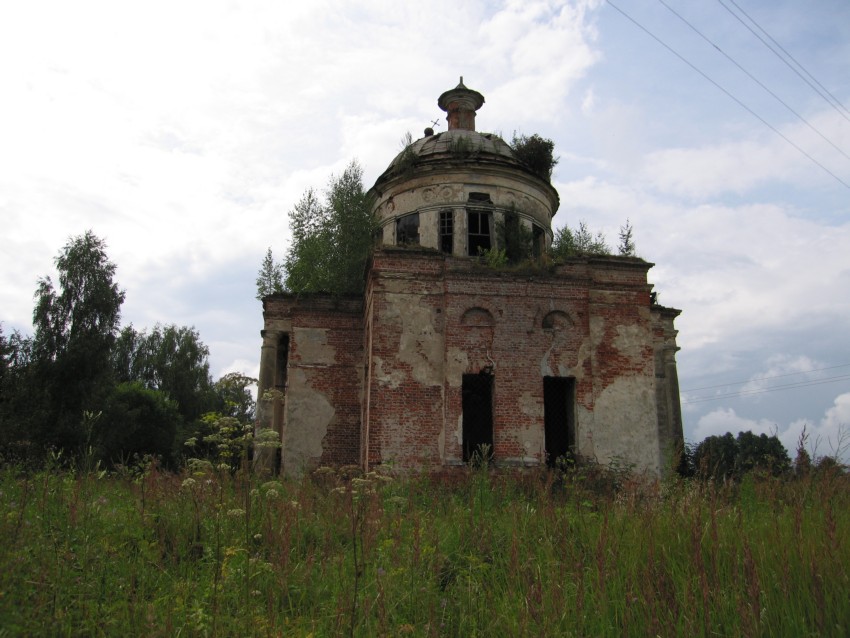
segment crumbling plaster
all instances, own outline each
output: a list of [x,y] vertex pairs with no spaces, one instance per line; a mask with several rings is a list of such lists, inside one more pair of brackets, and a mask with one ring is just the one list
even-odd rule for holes
[[323,393],[315,390],[315,376],[322,374],[321,370],[308,370],[301,368],[294,368],[290,373],[286,397],[286,414],[283,438],[283,471],[288,474],[298,474],[305,468],[316,466],[323,453],[322,443],[335,416],[335,409]]

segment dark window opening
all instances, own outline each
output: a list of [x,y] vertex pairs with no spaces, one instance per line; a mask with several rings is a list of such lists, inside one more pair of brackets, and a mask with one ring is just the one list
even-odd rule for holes
[[545,235],[542,227],[536,224],[533,224],[532,229],[533,236],[532,241],[532,257],[536,259],[540,257],[545,251]]
[[480,252],[491,248],[491,242],[489,228],[490,215],[486,212],[468,211],[468,254],[471,256],[478,256]]
[[462,380],[462,390],[463,432],[462,442],[463,448],[463,461],[468,462],[474,458],[477,452],[485,460],[489,461],[493,456],[493,376],[489,374],[464,374]]
[[548,466],[555,467],[564,462],[573,460],[575,451],[575,378],[545,376],[543,380],[544,400],[544,425],[546,461]]
[[[468,256],[478,256],[482,251],[491,249],[491,236],[492,214],[491,216],[492,201],[487,193],[470,193],[468,200],[470,206],[467,210],[468,234]],[[471,207],[475,204],[488,208]]]
[[420,243],[419,236],[419,213],[413,213],[400,218],[396,221],[396,241],[398,245],[407,244],[413,244],[417,245]]
[[276,361],[274,383],[275,389],[282,389],[286,386],[288,362],[289,338],[289,334],[284,334],[280,336],[276,352]]
[[449,210],[440,212],[440,248],[442,252],[450,254],[453,252],[453,236],[454,224],[453,211]]

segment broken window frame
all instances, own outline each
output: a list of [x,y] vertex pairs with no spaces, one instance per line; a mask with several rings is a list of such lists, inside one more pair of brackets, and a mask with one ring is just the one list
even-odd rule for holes
[[453,254],[454,230],[454,211],[450,209],[445,209],[440,211],[439,216],[439,226],[440,248],[443,253]]
[[473,192],[468,195],[467,218],[467,255],[475,257],[480,256],[480,252],[492,249],[494,233],[492,212],[493,206],[489,194]]
[[420,245],[420,217],[418,211],[396,218],[396,245]]

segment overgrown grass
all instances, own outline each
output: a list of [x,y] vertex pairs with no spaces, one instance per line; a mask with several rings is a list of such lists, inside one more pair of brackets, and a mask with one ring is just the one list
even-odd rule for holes
[[28,474],[13,465],[0,473],[0,636],[26,635],[249,636],[712,636],[842,636],[850,634],[850,507],[847,478],[839,473],[797,480],[748,477],[739,486],[677,481],[657,486],[599,483],[598,476],[577,472],[562,478],[550,473],[516,476],[492,475],[481,469],[447,479],[393,478],[324,469],[300,482],[269,480],[198,464],[178,476],[151,468],[119,474],[57,470]]

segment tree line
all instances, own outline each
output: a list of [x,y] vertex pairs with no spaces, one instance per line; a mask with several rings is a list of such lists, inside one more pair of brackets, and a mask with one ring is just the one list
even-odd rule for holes
[[233,419],[247,426],[253,421],[254,402],[249,389],[254,380],[240,374],[228,374],[214,382],[209,371],[209,351],[193,327],[159,324],[150,329],[138,330],[131,325],[121,327],[120,321],[125,292],[115,280],[116,266],[107,256],[105,241],[90,231],[70,239],[55,259],[58,281],[46,276],[38,279],[33,314],[33,333],[30,337],[17,331],[5,335],[0,324],[0,453],[6,458],[37,462],[50,450],[73,459],[83,458],[109,465],[128,461],[143,455],[155,455],[167,466],[175,466],[185,454],[185,442],[197,442],[192,456],[211,454],[223,419]]
[[751,431],[740,432],[734,437],[729,431],[723,435],[708,436],[701,443],[684,446],[675,471],[682,477],[721,481],[738,481],[751,472],[778,477],[837,471],[844,471],[846,467],[841,460],[847,449],[847,438],[840,435],[830,454],[820,455],[809,450],[808,436],[804,427],[797,444],[793,462],[786,449],[776,435],[755,434]]

